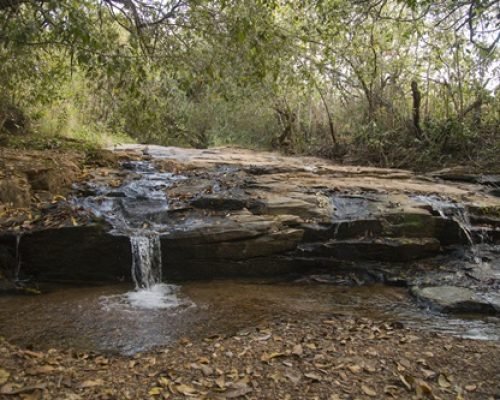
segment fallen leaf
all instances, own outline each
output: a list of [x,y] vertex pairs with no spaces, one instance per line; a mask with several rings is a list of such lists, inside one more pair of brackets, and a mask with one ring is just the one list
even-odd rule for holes
[[101,379],[97,379],[95,380],[87,380],[81,383],[78,387],[81,388],[89,388],[93,387],[102,386],[104,383],[105,382]]
[[418,398],[434,398],[432,391],[432,389],[425,381],[421,380],[416,380],[415,383],[415,388],[416,394]]
[[423,374],[426,379],[432,379],[437,375],[435,371],[430,370],[426,369],[422,369]]
[[448,380],[444,374],[440,374],[438,378],[438,383],[441,388],[447,388],[451,387],[451,383]]
[[266,353],[263,353],[261,357],[261,361],[266,362],[267,362],[274,358],[285,356],[285,354],[284,353],[274,352],[270,354]]
[[322,377],[319,375],[313,372],[308,372],[310,373],[305,373],[304,376],[314,381],[318,381],[318,382],[322,380]]
[[31,385],[22,387],[22,386],[15,384],[6,384],[0,388],[0,394],[13,395],[30,392],[36,390],[42,390],[46,388],[46,384],[42,383],[38,383],[40,384]]
[[224,376],[221,376],[215,380],[215,384],[216,383],[218,387],[222,389],[225,388],[225,380]]
[[358,373],[360,372],[362,368],[358,365],[354,364],[355,365],[348,365],[347,368],[353,373]]
[[152,396],[157,396],[161,394],[162,392],[162,388],[160,387],[152,387],[148,392],[149,395]]
[[294,346],[292,350],[292,354],[299,356],[301,356],[303,353],[303,348],[301,344],[298,344]]
[[184,384],[180,384],[175,387],[176,390],[180,393],[187,396],[197,393],[197,390],[194,388],[190,386]]
[[401,381],[407,389],[411,391],[412,389],[412,384],[414,383],[414,379],[410,376],[404,376],[400,374],[399,377]]
[[49,374],[55,371],[57,369],[56,368],[49,365],[43,365],[45,366],[41,366],[34,368],[33,368],[26,370],[26,374],[34,376],[38,375]]
[[8,378],[10,377],[10,373],[4,369],[0,368],[0,385],[3,385],[6,381],[7,383]]
[[476,390],[477,389],[477,385],[473,384],[470,384],[465,386],[465,390],[471,392]]
[[362,384],[361,387],[363,393],[371,397],[375,397],[377,396],[377,392],[371,388],[366,385]]
[[285,377],[289,379],[293,384],[297,384],[301,379],[302,377],[301,373],[289,369],[284,373]]
[[170,385],[170,380],[168,378],[164,377],[160,377],[158,380],[158,383],[163,387],[168,387],[169,383]]
[[246,388],[235,389],[227,392],[224,396],[225,398],[229,398],[229,399],[233,398],[237,398],[245,395],[253,391],[252,390],[250,387],[244,387]]

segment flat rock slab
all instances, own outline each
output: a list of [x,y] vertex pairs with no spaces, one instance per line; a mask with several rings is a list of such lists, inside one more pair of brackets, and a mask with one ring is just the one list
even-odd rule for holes
[[411,288],[411,293],[419,300],[439,311],[454,313],[492,313],[490,314],[500,313],[500,296],[496,295],[483,295],[475,292],[468,288],[453,286],[433,286],[424,288],[416,287]]

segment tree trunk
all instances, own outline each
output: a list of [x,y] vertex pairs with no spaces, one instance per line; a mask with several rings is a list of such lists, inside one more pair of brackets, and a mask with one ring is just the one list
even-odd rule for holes
[[421,94],[419,90],[417,82],[414,79],[411,83],[412,96],[413,100],[413,127],[417,138],[422,139],[422,130],[420,124],[420,112],[421,98]]

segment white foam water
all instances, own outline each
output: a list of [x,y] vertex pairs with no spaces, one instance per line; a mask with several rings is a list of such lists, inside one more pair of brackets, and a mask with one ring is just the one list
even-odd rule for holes
[[166,309],[179,307],[181,303],[177,295],[178,287],[174,285],[161,283],[158,283],[146,289],[138,289],[125,294],[130,306],[141,309]]
[[103,310],[108,311],[131,313],[146,311],[160,310],[162,311],[171,310],[179,312],[196,305],[188,299],[179,296],[180,287],[176,285],[163,283],[158,283],[148,288],[131,290],[125,293],[103,296],[100,297],[100,304]]

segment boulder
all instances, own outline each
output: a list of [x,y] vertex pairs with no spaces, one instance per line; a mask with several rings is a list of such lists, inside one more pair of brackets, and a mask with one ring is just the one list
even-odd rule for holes
[[496,295],[481,295],[468,288],[453,286],[432,286],[430,287],[412,287],[411,292],[418,300],[434,309],[438,311],[454,313],[466,313],[473,312],[494,314],[495,313],[500,313],[500,296]]

